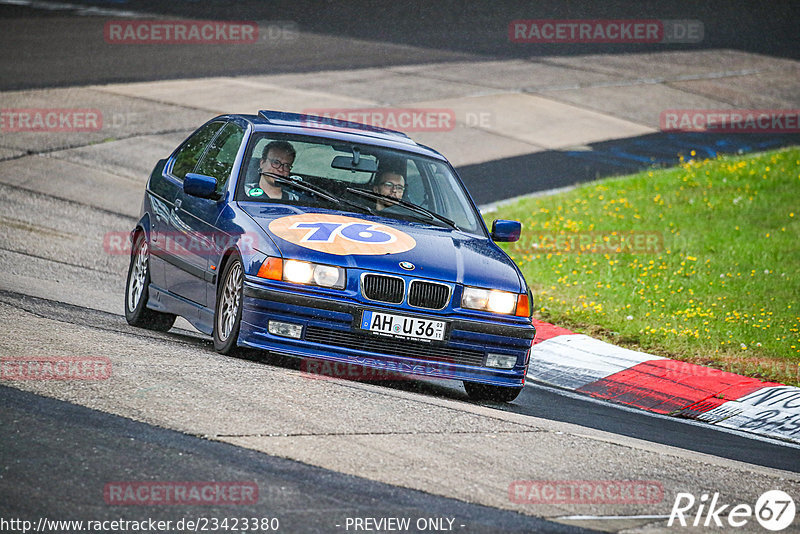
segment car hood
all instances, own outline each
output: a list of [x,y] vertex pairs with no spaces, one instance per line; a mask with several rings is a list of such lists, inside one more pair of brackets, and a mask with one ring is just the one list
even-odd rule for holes
[[[390,273],[515,292],[523,291],[520,273],[514,263],[490,239],[423,222],[401,220],[365,214],[340,215],[335,212],[305,207],[256,203],[243,203],[239,205],[270,237],[284,258],[298,259],[371,271]],[[342,240],[342,246],[337,254],[314,249],[315,244],[301,243],[300,237],[314,230],[281,232],[279,228],[299,219],[306,228],[316,220],[340,221],[344,224],[362,224],[389,231],[399,237],[394,243],[405,243],[406,250],[388,252],[380,247],[374,251],[361,245],[360,252],[353,253],[361,244],[348,241],[337,235],[327,236],[330,241]],[[413,264],[413,270],[403,269],[400,264],[406,262]],[[328,230],[337,224],[328,222]],[[403,236],[410,236],[411,242]]]

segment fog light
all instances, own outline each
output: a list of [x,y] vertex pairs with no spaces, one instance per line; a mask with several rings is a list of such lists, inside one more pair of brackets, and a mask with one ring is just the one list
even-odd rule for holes
[[270,320],[268,324],[268,329],[269,333],[278,336],[300,339],[302,335],[302,325]]
[[489,367],[505,369],[509,369],[513,368],[517,360],[517,356],[513,355],[498,354],[488,353],[486,361],[486,366]]

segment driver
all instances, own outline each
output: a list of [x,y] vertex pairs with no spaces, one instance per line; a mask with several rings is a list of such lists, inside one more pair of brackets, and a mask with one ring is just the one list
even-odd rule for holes
[[[401,199],[405,192],[405,179],[399,167],[392,167],[379,170],[373,183],[373,192],[377,193],[386,197]],[[380,211],[397,204],[388,199],[377,199],[375,210]]]
[[298,200],[299,196],[295,192],[283,189],[281,185],[274,180],[274,176],[284,177],[288,178],[296,156],[296,152],[293,146],[288,141],[277,140],[269,143],[264,147],[259,164],[260,181],[246,192],[249,197],[288,200]]

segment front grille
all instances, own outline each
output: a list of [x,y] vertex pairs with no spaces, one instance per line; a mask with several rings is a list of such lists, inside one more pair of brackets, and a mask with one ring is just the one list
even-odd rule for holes
[[417,280],[411,281],[408,298],[408,304],[415,307],[425,308],[439,310],[446,307],[450,296],[450,289],[448,285]]
[[405,285],[403,279],[396,277],[372,274],[365,274],[362,280],[362,293],[364,297],[370,300],[394,304],[398,304],[402,303],[404,297]]
[[425,360],[475,366],[482,366],[484,357],[483,351],[455,348],[427,343],[375,335],[362,335],[351,332],[335,330],[311,326],[307,326],[305,330],[305,340],[325,345],[335,346],[362,351],[391,355],[421,360]]

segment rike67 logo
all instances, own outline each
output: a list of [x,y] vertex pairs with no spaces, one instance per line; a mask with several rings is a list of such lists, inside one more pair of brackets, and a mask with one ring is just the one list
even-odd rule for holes
[[733,505],[720,503],[720,494],[716,492],[710,497],[708,493],[703,493],[698,500],[691,493],[678,493],[668,520],[667,526],[679,525],[683,527],[701,527],[737,528],[745,526],[754,516],[760,525],[764,528],[771,531],[780,531],[786,529],[793,522],[796,512],[794,500],[786,492],[779,490],[771,490],[762,494],[757,500],[754,507],[744,503]]

